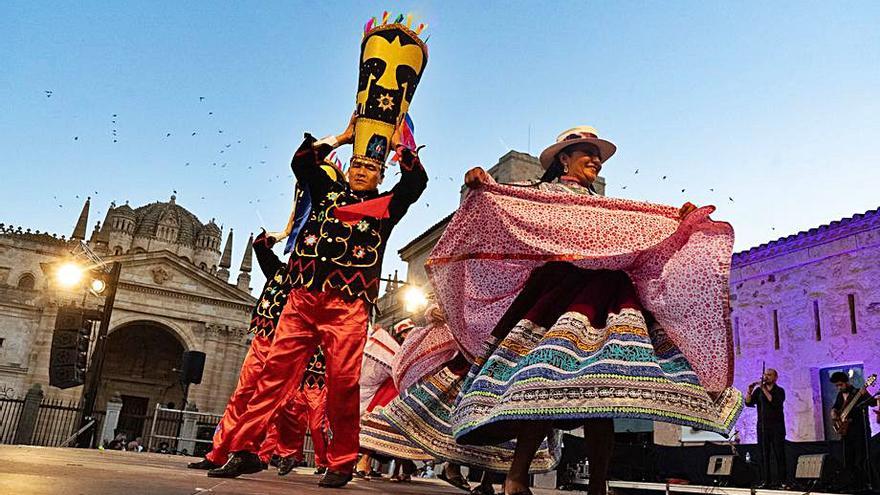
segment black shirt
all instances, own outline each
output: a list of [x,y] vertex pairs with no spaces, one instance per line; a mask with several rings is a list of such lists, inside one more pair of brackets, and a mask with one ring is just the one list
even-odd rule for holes
[[769,401],[759,386],[754,389],[750,400],[746,401],[746,406],[751,407],[757,407],[758,411],[758,427],[760,431],[762,426],[766,429],[780,429],[784,431],[785,427],[784,410],[785,390],[781,387],[775,384],[769,393],[773,400]]

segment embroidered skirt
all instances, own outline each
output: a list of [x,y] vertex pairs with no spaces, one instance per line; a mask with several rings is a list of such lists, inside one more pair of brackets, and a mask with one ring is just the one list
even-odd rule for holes
[[460,444],[492,445],[511,440],[530,421],[551,421],[555,428],[568,429],[580,426],[587,418],[631,418],[668,422],[721,433],[729,431],[742,409],[742,395],[732,387],[712,398],[701,385],[690,364],[641,305],[632,282],[623,271],[581,269],[567,263],[552,262],[534,270],[523,288],[494,330],[483,355],[470,369],[450,417],[452,434]]
[[[440,460],[496,472],[507,472],[512,461],[515,447],[515,441],[506,441],[496,445],[473,446],[458,444],[453,436],[450,419],[456,399],[466,378],[469,364],[459,356],[448,363],[438,371],[418,381],[380,411],[384,419],[416,445]],[[549,471],[554,468],[560,455],[560,446],[557,436],[551,436],[540,447],[530,467],[530,472],[536,473]]]
[[392,379],[388,378],[379,388],[360,420],[360,429],[359,440],[361,449],[371,451],[379,457],[415,460],[432,460],[434,456],[425,452],[412,442],[397,429],[392,426],[380,413],[393,399],[399,396]]

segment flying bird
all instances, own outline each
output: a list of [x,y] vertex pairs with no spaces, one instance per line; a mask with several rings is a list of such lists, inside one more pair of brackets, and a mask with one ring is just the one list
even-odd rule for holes
[[205,97],[204,96],[200,96],[199,99],[200,102],[205,100]]
[[166,137],[170,137],[171,135],[171,133],[167,133],[166,136]]
[[665,175],[663,177],[662,175],[662,180],[664,180],[668,177]]
[[636,169],[634,173],[634,174],[638,174],[639,173],[639,169]]
[[74,141],[77,141],[78,140],[78,136],[75,136],[74,139]]
[[192,132],[191,136],[196,136],[197,132]]
[[734,199],[735,198],[729,197],[729,199],[732,203],[734,200]]

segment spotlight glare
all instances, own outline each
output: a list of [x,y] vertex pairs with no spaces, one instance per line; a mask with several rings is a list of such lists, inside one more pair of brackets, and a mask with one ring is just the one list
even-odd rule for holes
[[75,263],[71,262],[67,262],[58,267],[56,274],[56,281],[63,287],[69,288],[77,285],[81,282],[83,275],[83,269]]
[[410,313],[414,313],[426,307],[428,303],[427,296],[422,288],[414,286],[408,286],[405,290],[403,294],[404,310]]

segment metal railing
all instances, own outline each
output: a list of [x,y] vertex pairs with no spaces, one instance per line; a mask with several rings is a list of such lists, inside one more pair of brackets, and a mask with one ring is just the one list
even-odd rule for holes
[[180,454],[185,450],[188,455],[202,455],[210,450],[214,431],[221,418],[219,414],[165,408],[157,403],[151,422],[149,435],[147,439],[147,449],[154,452],[163,440],[167,442],[169,450]]
[[[201,457],[211,450],[214,432],[222,417],[218,414],[165,408],[157,404],[150,422],[150,431],[146,441],[146,449],[151,452],[156,452],[163,441],[168,444],[168,453],[185,454]],[[313,442],[310,435],[306,434],[303,449],[303,454],[306,462],[311,466],[315,466]]]
[[80,409],[76,403],[46,398],[41,403],[37,417],[36,426],[32,440],[32,445],[49,446],[55,446],[60,444],[73,432],[77,429]]
[[14,442],[15,435],[20,418],[24,403],[24,398],[18,398],[4,397],[0,399],[0,444],[10,444]]

